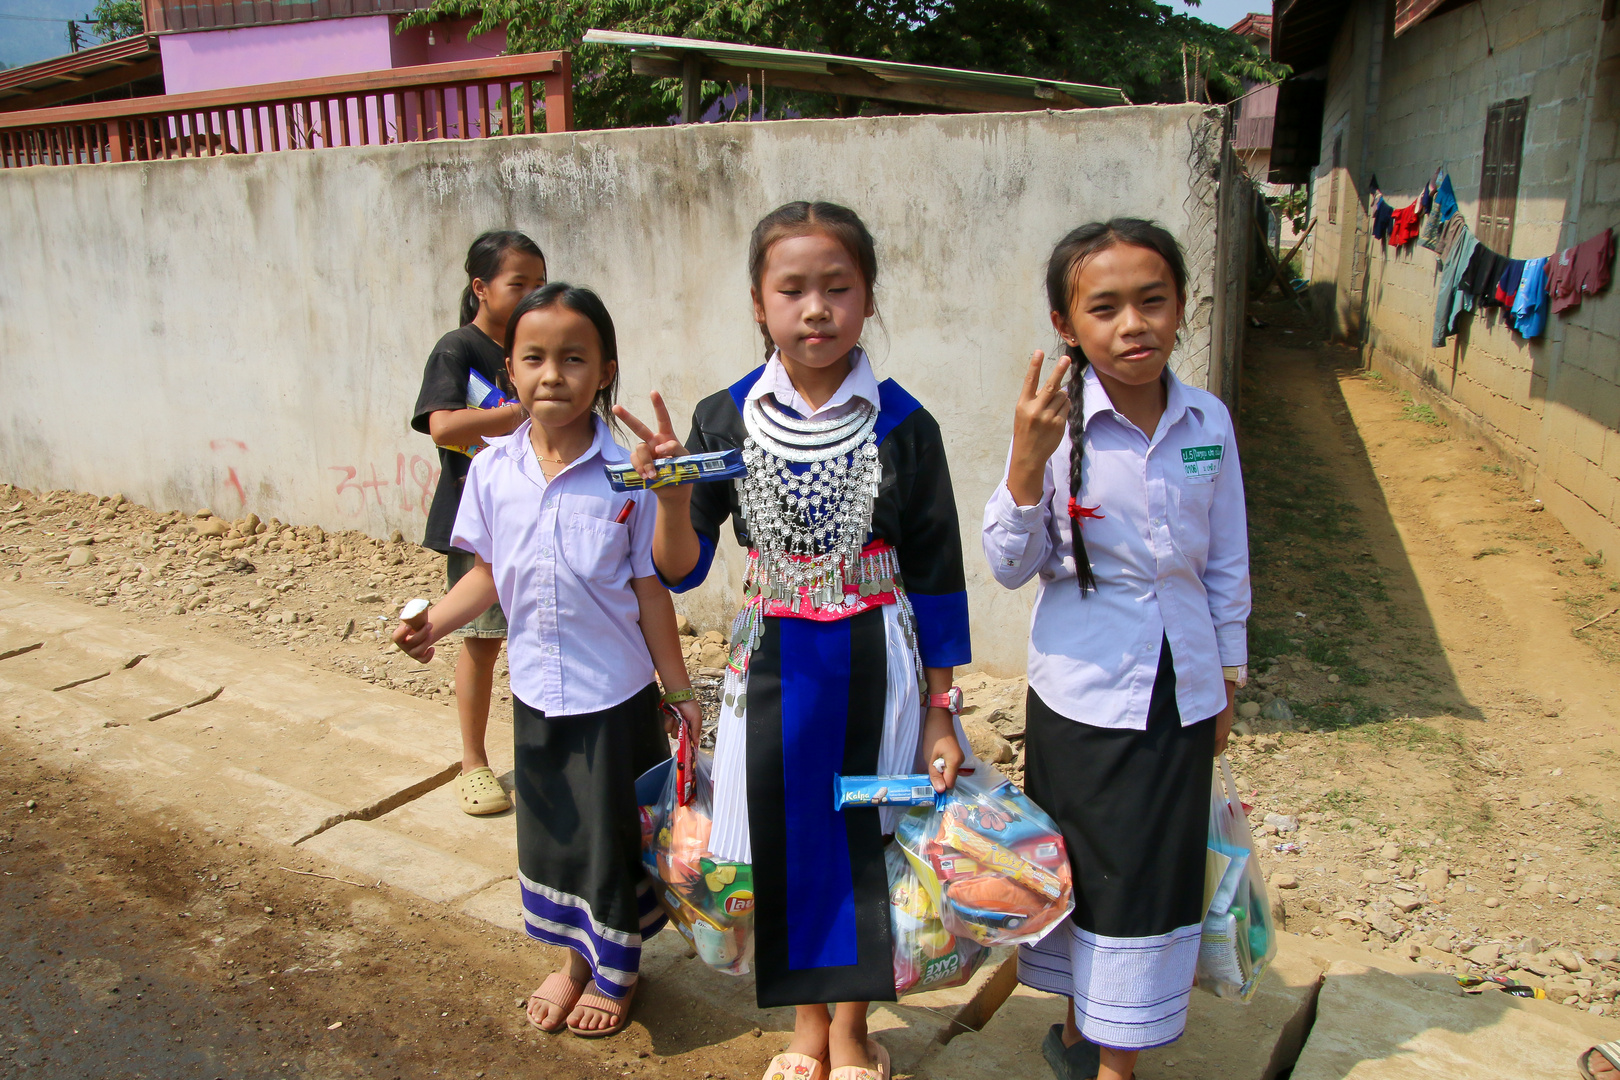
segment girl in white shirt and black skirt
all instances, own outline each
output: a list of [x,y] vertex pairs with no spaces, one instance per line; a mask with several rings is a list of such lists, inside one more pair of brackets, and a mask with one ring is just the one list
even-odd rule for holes
[[1138,1051],[1173,1043],[1183,1032],[1200,942],[1212,757],[1223,750],[1232,724],[1234,692],[1244,679],[1250,591],[1244,497],[1232,420],[1218,397],[1182,383],[1167,366],[1186,310],[1186,271],[1180,248],[1170,233],[1147,221],[1125,218],[1085,225],[1062,238],[1048,262],[1047,289],[1052,323],[1067,346],[1050,377],[1041,381],[1042,352],[1033,356],[1017,407],[1007,475],[986,507],[982,542],[994,576],[1010,589],[1040,576],[1030,638],[1026,752],[1028,793],[1062,828],[1073,865],[1076,904],[1072,919],[1020,953],[1020,981],[1071,1000],[1066,1024],[1053,1026],[1042,1049],[1059,1080],[1130,1080]]
[[529,999],[528,1019],[543,1030],[601,1038],[623,1029],[637,983],[642,942],[666,921],[640,863],[641,828],[634,788],[636,777],[670,755],[659,711],[660,690],[697,733],[702,722],[680,650],[672,602],[652,563],[655,499],[648,491],[613,492],[603,466],[630,460],[608,427],[619,374],[616,335],[606,308],[590,290],[553,282],[518,302],[505,334],[506,374],[528,416],[512,435],[484,437],[488,447],[472,461],[449,542],[474,557],[474,565],[416,627],[401,622],[392,638],[407,653],[426,663],[435,641],[475,618],[498,599],[507,616],[510,677],[514,710],[516,832],[525,929],[533,938],[569,949],[569,967],[548,977]]

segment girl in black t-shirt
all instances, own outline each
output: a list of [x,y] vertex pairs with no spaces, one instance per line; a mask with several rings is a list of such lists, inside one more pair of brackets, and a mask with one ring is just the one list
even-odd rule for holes
[[[519,402],[502,403],[492,408],[470,406],[469,380],[475,375],[493,388],[504,383],[504,341],[509,318],[523,297],[546,283],[546,263],[541,249],[528,236],[516,231],[490,231],[476,238],[464,263],[469,280],[461,300],[461,326],[440,339],[429,356],[412,422],[413,429],[430,435],[439,449],[441,472],[428,515],[424,546],[447,555],[447,590],[474,565],[474,555],[451,547],[450,535],[472,455],[482,449],[484,437],[511,434],[527,416]],[[455,685],[463,748],[462,771],[456,783],[461,808],[470,815],[494,814],[510,809],[511,802],[489,765],[484,745],[495,667],[508,628],[498,603],[459,631],[464,644],[456,663]]]

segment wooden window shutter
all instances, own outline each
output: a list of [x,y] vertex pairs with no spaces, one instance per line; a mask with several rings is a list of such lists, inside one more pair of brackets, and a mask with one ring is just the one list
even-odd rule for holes
[[1479,239],[1494,251],[1504,255],[1509,254],[1514,224],[1528,99],[1514,99],[1491,106],[1488,110],[1482,160],[1479,206]]

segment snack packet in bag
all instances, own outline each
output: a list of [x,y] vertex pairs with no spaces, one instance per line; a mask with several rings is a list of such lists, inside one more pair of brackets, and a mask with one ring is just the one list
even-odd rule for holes
[[1072,877],[1064,841],[1054,822],[1010,782],[998,777],[992,785],[962,775],[936,808],[918,807],[903,816],[895,835],[937,907],[944,930],[986,946],[1013,945],[1036,941],[1073,910]]
[[1268,894],[1254,852],[1247,820],[1228,761],[1223,754],[1216,765],[1213,777],[1206,871],[1206,908],[1197,967],[1198,985],[1222,997],[1231,997],[1247,1003],[1277,948]]
[[642,857],[672,923],[706,964],[730,975],[749,974],[754,953],[753,928],[754,897],[751,865],[716,859],[708,849],[712,820],[712,788],[710,755],[695,753],[693,793],[684,806],[677,797],[681,773],[670,764],[658,804],[642,807],[643,834],[646,844]]
[[[944,928],[930,891],[899,845],[891,845],[884,851],[889,884],[890,913],[893,942],[894,981],[897,996],[958,986],[968,982],[990,952],[970,939],[957,937]],[[937,880],[933,891],[938,892]]]

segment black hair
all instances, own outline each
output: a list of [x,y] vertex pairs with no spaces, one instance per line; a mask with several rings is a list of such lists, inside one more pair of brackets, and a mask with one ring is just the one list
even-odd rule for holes
[[[761,219],[754,228],[750,242],[748,265],[751,285],[756,294],[760,293],[766,258],[771,247],[782,239],[823,232],[839,242],[848,252],[862,274],[868,304],[875,306],[877,263],[873,238],[859,216],[849,208],[829,202],[794,201],[777,208]],[[761,323],[765,355],[768,359],[776,347],[765,324]]]
[[524,233],[513,230],[490,230],[478,236],[469,248],[464,265],[468,281],[461,298],[460,325],[465,326],[473,322],[479,309],[479,302],[471,284],[475,280],[490,281],[500,273],[508,251],[515,251],[536,257],[544,264],[546,259],[539,246]]
[[[1123,217],[1083,225],[1066,234],[1055,246],[1046,270],[1046,289],[1050,310],[1068,320],[1073,291],[1080,269],[1089,258],[1117,244],[1128,244],[1157,252],[1170,267],[1180,305],[1185,307],[1187,282],[1186,264],[1179,244],[1169,232],[1150,220]],[[1072,360],[1067,390],[1070,399],[1069,430],[1071,441],[1070,464],[1070,512],[1077,579],[1082,596],[1098,587],[1084,543],[1078,511],[1083,463],[1083,375],[1090,362],[1075,346],[1065,345],[1064,355]]]
[[[583,316],[592,323],[600,339],[603,362],[615,364],[613,379],[598,391],[592,406],[594,411],[611,426],[618,427],[613,412],[619,379],[616,334],[613,322],[604,304],[596,293],[589,289],[555,281],[529,293],[520,301],[509,319],[504,340],[505,354],[509,361],[513,355],[518,324],[526,314],[558,305]],[[503,370],[501,377],[503,391],[515,397],[515,391]]]

